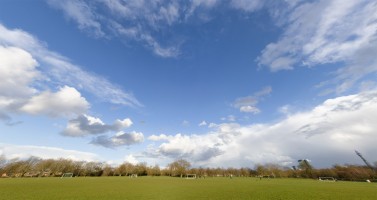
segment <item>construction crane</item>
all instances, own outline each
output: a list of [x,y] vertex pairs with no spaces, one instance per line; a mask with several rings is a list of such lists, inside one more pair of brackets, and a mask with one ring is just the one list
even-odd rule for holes
[[377,169],[372,166],[362,155],[361,153],[356,150],[355,151],[355,152],[363,161],[370,169],[376,173],[377,173]]

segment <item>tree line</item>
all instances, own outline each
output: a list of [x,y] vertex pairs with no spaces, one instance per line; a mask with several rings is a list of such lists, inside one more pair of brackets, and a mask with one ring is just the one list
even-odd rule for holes
[[332,177],[339,180],[359,181],[374,180],[377,176],[374,171],[366,166],[354,165],[335,165],[330,168],[315,169],[311,164],[305,160],[299,160],[298,165],[291,167],[282,166],[275,164],[261,164],[257,165],[253,168],[217,168],[191,167],[191,163],[183,159],[177,160],[171,163],[165,168],[161,168],[157,165],[151,166],[146,163],[133,164],[128,162],[125,162],[117,166],[112,166],[102,162],[97,162],[75,161],[68,159],[43,159],[35,157],[31,157],[27,159],[15,159],[7,160],[4,156],[0,156],[0,173],[1,177],[59,177],[66,173],[73,173],[74,176],[129,176],[133,174],[140,176],[163,176],[184,177],[188,174],[195,174],[198,178],[213,177],[249,177],[272,178],[309,178],[316,179],[320,177]]

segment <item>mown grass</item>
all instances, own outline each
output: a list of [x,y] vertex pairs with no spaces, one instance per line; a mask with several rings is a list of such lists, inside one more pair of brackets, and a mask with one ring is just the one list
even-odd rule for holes
[[174,200],[195,199],[211,199],[222,200],[240,199],[244,200],[249,199],[290,200],[297,199],[332,199],[336,200],[377,199],[377,184],[373,183],[355,182],[322,182],[314,180],[290,179],[268,179],[261,180],[253,178],[217,178],[195,179],[197,180],[163,177],[141,177],[137,178],[117,177],[84,177],[80,178],[16,178],[0,179],[0,200],[53,200],[64,199],[85,200],[108,199],[114,200],[119,199],[135,199],[139,200],[148,199]]

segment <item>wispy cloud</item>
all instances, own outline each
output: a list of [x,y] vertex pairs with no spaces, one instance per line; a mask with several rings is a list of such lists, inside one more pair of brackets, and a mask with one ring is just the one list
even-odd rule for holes
[[[78,66],[70,62],[69,59],[55,52],[49,50],[44,43],[35,38],[34,36],[24,31],[17,29],[8,29],[0,23],[0,44],[3,45],[16,47],[30,56],[24,60],[30,63],[35,62],[29,70],[33,70],[33,73],[30,73],[26,76],[17,76],[20,77],[24,77],[21,83],[25,82],[29,83],[38,79],[36,73],[43,74],[44,81],[48,81],[51,84],[56,84],[57,86],[68,85],[73,86],[78,89],[86,91],[94,95],[102,101],[133,107],[139,107],[143,105],[130,93],[125,92],[118,86],[112,83],[100,76],[83,70]],[[23,90],[19,89],[18,91],[29,90],[27,92],[35,92],[34,89],[29,86],[25,86]],[[38,71],[36,68],[38,62]]]
[[231,0],[230,3],[230,5],[234,8],[242,10],[249,12],[253,12],[258,10],[262,8],[264,5],[266,1],[260,0]]
[[234,107],[239,109],[241,113],[242,112],[251,113],[256,114],[260,112],[260,111],[256,106],[263,97],[270,94],[272,92],[272,88],[269,86],[268,86],[250,96],[245,97],[237,98],[233,104]]
[[101,25],[98,18],[95,13],[92,9],[91,6],[84,1],[80,0],[68,0],[64,1],[56,0],[47,0],[48,4],[53,7],[58,9],[62,9],[66,17],[74,21],[78,24],[79,29],[83,30],[88,33],[93,35],[95,37],[103,37],[106,35],[105,34],[102,30]]
[[377,109],[377,91],[370,91],[353,95],[345,96],[327,100],[310,110],[292,113],[284,119],[270,124],[241,125],[234,123],[217,124],[212,126],[213,130],[207,134],[199,135],[184,135],[180,134],[174,135],[153,135],[148,138],[162,143],[158,146],[147,150],[145,156],[152,155],[156,157],[161,157],[173,159],[183,157],[192,161],[199,166],[220,166],[224,167],[249,166],[260,163],[276,163],[287,165],[301,158],[308,158],[312,160],[314,166],[327,167],[337,163],[341,164],[359,162],[353,154],[354,149],[359,149],[367,154],[373,155],[376,150],[375,144],[377,140],[376,134],[377,112],[370,112]]
[[259,65],[268,67],[272,71],[292,69],[300,65],[312,67],[317,65],[338,63],[342,66],[334,73],[335,78],[329,81],[323,82],[320,86],[336,85],[336,89],[331,89],[327,92],[334,92],[341,93],[349,89],[366,76],[377,72],[377,58],[374,56],[377,51],[377,16],[375,11],[377,8],[377,3],[373,1],[348,1],[345,3],[339,0],[322,0],[318,1],[303,2],[299,3],[293,8],[287,7],[291,12],[281,12],[277,22],[285,30],[277,42],[271,43],[266,46],[257,60]]
[[79,28],[92,35],[99,38],[116,38],[125,41],[130,40],[134,40],[139,42],[155,54],[162,57],[177,57],[180,53],[179,47],[181,42],[170,44],[163,44],[153,35],[157,35],[163,27],[170,26],[176,23],[180,20],[182,13],[182,8],[180,8],[178,2],[156,1],[149,2],[145,1],[131,1],[111,0],[89,1],[79,0],[81,1],[72,0],[64,1],[48,0],[48,4],[52,7],[60,10],[70,19],[76,22]]

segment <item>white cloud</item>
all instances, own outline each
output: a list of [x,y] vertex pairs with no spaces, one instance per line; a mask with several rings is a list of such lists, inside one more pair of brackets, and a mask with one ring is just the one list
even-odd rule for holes
[[179,17],[179,9],[177,3],[171,3],[164,7],[160,7],[159,13],[169,25],[172,25]]
[[121,131],[122,129],[130,127],[133,123],[132,122],[129,118],[122,120],[117,119],[112,125],[108,125],[104,123],[101,119],[87,115],[83,114],[74,119],[69,120],[69,121],[65,129],[62,133],[63,135],[76,137],[79,136],[83,136],[93,134],[102,134],[111,131]]
[[270,94],[272,92],[272,88],[269,86],[268,86],[250,96],[245,97],[237,98],[233,104],[234,107],[239,109],[241,111],[239,112],[244,112],[256,114],[260,112],[260,111],[256,106],[263,97]]
[[163,140],[167,140],[167,135],[163,134],[159,134],[161,135],[152,135],[148,137],[149,140],[156,141]]
[[[229,115],[226,117],[222,117],[221,120],[223,121],[227,121],[232,122],[236,121],[236,117],[233,115]],[[212,122],[209,126],[210,128],[211,124],[213,124]]]
[[[39,70],[44,76],[50,84],[55,84],[59,86],[64,85],[69,85],[89,92],[104,101],[116,104],[135,107],[142,106],[132,94],[124,92],[120,87],[113,84],[104,78],[85,71],[78,66],[71,63],[69,59],[55,52],[49,50],[43,42],[41,42],[33,36],[28,33],[18,29],[11,30],[0,24],[0,45],[9,46],[13,46],[29,53],[40,65]],[[28,77],[27,75],[25,81]]]
[[257,108],[253,106],[249,106],[249,105],[247,106],[241,106],[240,109],[241,112],[251,113],[256,114],[260,112],[261,111]]
[[140,26],[134,27],[126,27],[119,23],[115,21],[111,20],[109,24],[111,29],[118,37],[123,38],[130,39],[138,41],[142,41],[146,47],[150,49],[157,55],[163,57],[176,57],[180,54],[179,45],[180,44],[172,45],[174,46],[163,47],[151,34],[144,31],[142,29]]
[[266,1],[256,0],[231,0],[230,5],[231,3],[231,6],[237,9],[239,9],[244,10],[248,12],[252,12],[258,10],[262,8],[265,2]]
[[124,160],[124,161],[135,165],[139,163],[139,161],[131,154],[130,154],[126,156]]
[[217,0],[191,0],[191,1],[194,6],[198,6],[203,5],[201,6],[211,7],[215,6],[215,4],[219,1]]
[[377,136],[375,132],[377,128],[377,112],[370,112],[377,109],[377,91],[370,91],[357,94],[329,99],[311,110],[293,113],[282,120],[272,124],[257,124],[242,126],[238,124],[225,124],[213,125],[214,130],[204,135],[186,135],[178,134],[174,136],[159,135],[155,137],[163,139],[161,145],[149,150],[155,154],[173,159],[182,157],[194,162],[197,166],[214,166],[249,167],[259,163],[273,163],[286,164],[295,163],[297,159],[307,158],[312,160],[314,166],[327,167],[337,163],[341,164],[348,163],[359,163],[358,157],[354,155],[354,149],[358,149],[368,155],[374,155],[376,148]]
[[[13,99],[19,97],[27,97],[34,94],[36,90],[30,86],[31,83],[40,76],[40,75],[37,69],[38,64],[36,60],[27,52],[19,48],[11,46],[4,46],[0,45],[0,78],[1,82],[0,87],[0,97],[7,97]],[[5,100],[5,99],[1,99],[0,102],[0,107]]]
[[[207,126],[210,128],[216,127],[218,125],[215,123],[211,123]],[[227,120],[225,118],[221,120]]]
[[105,35],[101,28],[101,25],[90,6],[85,1],[77,0],[67,0],[63,1],[57,0],[47,0],[48,4],[57,9],[61,9],[66,16],[74,21],[78,24],[79,29],[86,31],[90,33],[93,33],[93,36],[98,37],[104,37]]
[[148,138],[152,138],[156,141],[160,140],[163,141],[167,141],[161,144],[155,152],[154,148],[149,150],[154,153],[152,155],[158,154],[161,156],[176,158],[182,158],[189,159],[198,163],[208,162],[214,157],[224,154],[223,147],[230,143],[238,133],[237,131],[232,132],[239,125],[235,124],[221,124],[214,127],[218,132],[209,133],[205,135],[187,135],[177,134],[173,136],[172,135],[168,136],[164,135],[154,136],[153,135]]
[[108,38],[115,37],[121,40],[135,40],[142,43],[148,48],[152,50],[154,54],[163,57],[175,57],[179,55],[179,43],[162,45],[161,41],[157,41],[155,36],[150,33],[158,33],[162,27],[170,26],[178,22],[182,11],[177,2],[153,1],[125,1],[117,0],[87,1],[76,1],[70,0],[66,2],[54,0],[49,0],[49,5],[62,11],[69,18],[75,21],[78,25],[79,29],[84,30],[91,35]]
[[198,124],[198,126],[206,126],[207,124],[207,122],[203,120],[203,121]]
[[143,133],[139,132],[135,132],[127,133],[123,132],[119,132],[115,135],[110,137],[104,136],[99,136],[93,139],[90,143],[92,144],[101,146],[109,148],[113,148],[123,146],[128,146],[136,144],[141,143],[144,141],[144,137]]
[[67,116],[78,115],[87,111],[89,107],[89,103],[86,100],[75,88],[65,86],[55,93],[48,91],[43,92],[34,96],[27,101],[19,110],[30,114],[40,115],[42,114],[54,117],[63,116]]
[[40,91],[32,86],[41,78],[41,74],[37,67],[38,64],[31,54],[24,50],[17,47],[6,47],[0,45],[0,78],[3,82],[0,86],[0,107],[2,110],[1,118],[11,125],[11,120],[10,113],[24,113],[40,115],[57,116],[70,116],[84,112],[89,108],[89,104],[75,88],[65,86],[59,89],[59,91],[55,93],[48,91]]
[[191,5],[189,5],[189,9],[188,10],[186,14],[185,12],[185,18],[187,18],[193,15],[198,8],[203,7],[209,9],[207,8],[212,8],[217,4],[218,0],[192,0],[190,1]]
[[134,123],[130,120],[132,119],[126,118],[122,120],[117,119],[115,123],[114,124],[115,127],[122,128],[127,128],[129,127]]
[[16,145],[0,143],[0,152],[5,155],[7,159],[11,159],[16,158],[24,159],[28,158],[32,156],[38,157],[44,159],[57,159],[64,158],[71,159],[77,161],[98,161],[99,159],[98,155],[92,153],[73,150],[68,150],[60,148],[43,146],[20,145]]
[[281,107],[278,109],[279,112],[283,114],[288,115],[292,113],[292,106],[290,105],[285,105]]
[[279,10],[286,10],[291,12],[281,12],[276,16],[277,22],[284,30],[279,40],[266,46],[257,60],[259,65],[266,66],[272,71],[276,71],[286,69],[294,69],[297,65],[314,66],[324,64],[339,63],[343,65],[335,74],[335,78],[331,81],[324,82],[320,85],[336,84],[336,88],[327,91],[341,93],[347,90],[360,80],[371,74],[376,74],[377,70],[377,60],[376,56],[377,50],[377,15],[375,11],[377,8],[377,3],[373,1],[348,1],[345,3],[340,0],[321,0],[319,1],[302,2],[294,7],[288,6]]
[[[207,19],[210,17],[202,17],[207,14],[202,11],[212,9],[218,4],[218,0],[193,0],[184,2],[176,1],[168,1],[164,0],[160,1],[150,1],[130,0],[126,1],[118,0],[101,0],[97,1],[71,0],[67,1],[49,0],[49,5],[62,11],[66,17],[76,22],[79,29],[97,37],[114,38],[124,41],[132,40],[138,42],[148,48],[156,55],[162,57],[178,57],[180,54],[180,47],[183,42],[180,36],[172,36],[166,39],[166,35],[161,36],[161,33],[178,24],[186,23],[191,16],[198,13],[199,19],[203,18]],[[199,10],[202,12],[195,12]]]
[[147,46],[151,48],[156,55],[163,57],[175,57],[179,55],[179,48],[177,44],[177,46],[167,47],[162,47],[151,35],[147,34],[141,34],[140,39],[146,42]]
[[36,68],[38,64],[34,58],[27,52],[19,48],[15,47],[6,47],[0,45],[0,78],[1,82],[0,87],[0,107],[3,113],[2,116],[3,119],[11,120],[10,116],[5,113],[12,111],[17,111],[20,106],[38,90],[30,86],[34,80],[41,76]]

